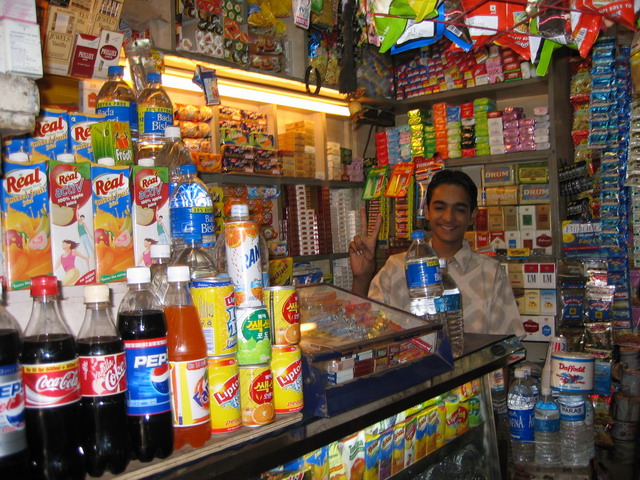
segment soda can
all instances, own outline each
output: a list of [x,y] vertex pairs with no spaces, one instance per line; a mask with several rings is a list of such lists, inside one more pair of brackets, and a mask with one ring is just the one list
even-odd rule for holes
[[279,414],[297,412],[302,410],[304,403],[303,401],[301,351],[299,346],[295,345],[288,345],[284,346],[272,346],[272,352],[271,367],[273,376],[275,413]]
[[427,407],[416,414],[417,416],[416,438],[415,455],[415,459],[416,461],[426,456],[427,452],[428,426],[428,417],[427,413],[431,407]]
[[237,328],[235,316],[235,293],[233,283],[226,277],[206,277],[204,278],[197,278],[191,282],[190,290],[196,307],[203,330],[207,346],[207,356],[222,356],[237,353]]
[[271,368],[267,363],[256,365],[242,365],[239,367],[240,389],[240,400],[242,419],[242,425],[250,427],[255,427],[268,424],[273,422],[275,414],[275,410],[273,404],[273,378]]
[[264,289],[264,299],[272,324],[272,341],[273,345],[290,345],[299,343],[300,339],[300,325],[299,302],[295,286],[277,286]]
[[451,394],[444,397],[445,409],[445,430],[444,439],[445,443],[448,443],[455,439],[458,435],[458,418],[459,400],[457,396]]
[[243,307],[256,307],[262,305],[263,299],[263,282],[259,238],[259,228],[257,223],[252,221],[226,222],[224,230],[228,273],[235,287],[236,295],[236,306]]
[[[439,409],[439,405],[432,405],[426,409],[427,424],[426,429],[426,445],[425,456],[431,453],[437,449],[437,431],[439,423],[438,413]],[[444,441],[441,442],[444,444]]]
[[440,448],[445,445],[446,424],[447,412],[446,406],[444,401],[440,401],[437,405],[437,418],[436,422],[435,445],[436,449]]
[[472,428],[480,425],[481,421],[481,406],[480,399],[478,395],[473,395],[469,400],[469,409],[468,413],[469,421],[469,427]]
[[211,429],[212,433],[223,433],[233,431],[238,429],[242,426],[240,403],[239,367],[235,356],[231,355],[224,357],[208,358],[211,417]]
[[469,429],[469,413],[470,405],[469,398],[463,399],[459,399],[459,405],[457,415],[457,436],[467,432]]
[[238,337],[238,345],[237,358],[240,365],[248,365],[266,363],[271,359],[270,324],[270,320],[266,308],[262,307],[248,307],[246,308],[236,308],[236,318]]

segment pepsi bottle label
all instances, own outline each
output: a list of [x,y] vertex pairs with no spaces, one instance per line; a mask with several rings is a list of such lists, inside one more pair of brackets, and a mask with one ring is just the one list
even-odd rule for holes
[[127,414],[133,416],[164,413],[170,410],[169,379],[170,375],[167,352],[167,337],[162,338],[139,340],[128,340],[124,341],[128,381],[127,398]]
[[119,101],[98,102],[96,108],[96,114],[104,115],[106,120],[119,121],[128,123],[132,134],[136,134],[138,131],[138,121],[137,106],[135,102],[124,101],[118,100]]
[[408,289],[424,287],[441,283],[442,279],[438,258],[431,260],[421,261],[413,263],[407,263],[405,271]]
[[138,106],[138,126],[140,130],[140,134],[164,135],[165,128],[168,126],[173,126],[173,113],[171,108],[152,106]]
[[21,367],[17,364],[0,366],[0,458],[9,455],[22,451],[26,448],[26,437],[24,432],[25,426],[25,404],[24,391],[22,382]]

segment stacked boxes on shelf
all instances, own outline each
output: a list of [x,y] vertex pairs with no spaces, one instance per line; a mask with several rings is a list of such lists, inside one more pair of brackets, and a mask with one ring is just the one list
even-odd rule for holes
[[305,120],[286,124],[286,132],[278,135],[278,145],[283,164],[284,175],[293,177],[312,178],[316,178],[315,141],[315,131],[313,122]]
[[310,187],[312,190],[312,195],[316,198],[317,210],[316,209],[317,216],[318,250],[318,254],[328,254],[333,251],[332,238],[331,199],[330,187],[326,186],[322,186],[318,187]]
[[342,180],[342,164],[340,154],[340,150],[341,148],[339,142],[327,142],[326,146],[327,164],[327,180]]
[[285,185],[286,198],[285,209],[287,232],[287,238],[289,245],[290,255],[294,256],[301,255],[314,255],[319,254],[319,245],[317,219],[316,212],[311,208],[312,200],[312,195],[309,187],[304,185]]
[[334,253],[344,253],[348,251],[348,244],[355,235],[360,232],[360,215],[358,210],[354,205],[354,191],[346,189],[331,189],[330,193],[331,213],[332,236],[333,250]]
[[490,154],[492,155],[505,154],[505,149],[503,129],[502,111],[492,111],[487,113],[487,120]]
[[[489,113],[496,110],[496,105],[494,100],[486,98],[479,98],[474,100],[473,105],[474,128],[475,140],[475,146],[474,150],[466,150],[462,152],[464,157],[477,156],[483,156],[492,154],[489,141]],[[465,114],[468,110],[466,107]]]
[[352,285],[353,277],[350,265],[350,262],[348,258],[342,258],[333,260],[333,264],[332,268],[333,274],[333,284],[338,287],[342,288],[346,290],[351,290]]
[[460,106],[447,106],[446,113],[447,147],[449,158],[459,158],[461,155],[461,148],[462,132],[461,127]]
[[408,112],[407,113],[410,132],[411,154],[413,158],[419,157],[430,158],[436,153],[436,142],[435,131],[430,111],[421,109],[416,109]]

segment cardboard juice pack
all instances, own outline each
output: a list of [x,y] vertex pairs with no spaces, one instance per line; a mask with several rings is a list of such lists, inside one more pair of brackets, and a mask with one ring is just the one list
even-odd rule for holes
[[32,162],[39,162],[47,160],[55,160],[57,155],[70,152],[68,131],[69,117],[67,111],[49,108],[42,108],[40,114],[36,121],[36,127],[32,136],[27,139],[30,156]]
[[69,137],[71,154],[73,153],[77,162],[84,161],[95,161],[93,151],[91,133],[91,125],[99,122],[105,118],[101,115],[76,113],[71,113],[69,116]]
[[5,162],[3,167],[4,173],[1,196],[2,210],[2,229],[4,233],[4,250],[6,266],[6,284],[9,290],[15,290],[29,288],[32,276],[52,274],[49,214],[49,201],[47,179],[47,162],[25,163]]
[[116,165],[125,165],[130,166],[134,164],[134,150],[129,125],[128,123],[115,121],[101,121],[90,125],[91,140],[93,151],[93,155],[96,161],[101,158],[106,157],[114,158]]
[[49,164],[50,210],[52,249],[52,254],[54,273],[63,285],[83,285],[96,283],[96,259],[95,255],[90,163],[86,162],[78,163],[65,163],[52,160]]
[[167,167],[150,167],[135,165],[132,174],[133,200],[134,204],[133,217],[133,229],[135,266],[151,266],[150,248],[154,244],[170,244],[169,189],[169,176]]
[[94,216],[94,236],[96,259],[96,281],[103,283],[125,280],[127,268],[134,266],[130,188],[129,184],[130,176],[130,169],[126,166],[107,166],[95,164],[91,164],[92,193]]

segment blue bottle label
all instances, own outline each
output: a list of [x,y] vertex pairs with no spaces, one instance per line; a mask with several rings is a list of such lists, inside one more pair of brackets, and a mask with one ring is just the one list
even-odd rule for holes
[[127,398],[127,414],[134,416],[163,413],[170,410],[169,378],[170,374],[167,351],[167,341],[166,337],[152,339],[138,340],[128,340],[124,341],[127,366],[128,383]]
[[16,453],[26,448],[25,421],[25,394],[22,379],[22,371],[19,364],[12,364],[8,365],[0,366],[0,457]]
[[441,296],[438,302],[437,298],[436,303],[438,310],[442,313],[446,312],[459,311],[462,307],[461,294],[457,293],[453,294],[446,294]]
[[541,418],[535,417],[535,432],[554,433],[559,432],[560,422],[559,418],[553,419],[545,418]]
[[561,403],[559,404],[560,414],[560,419],[566,421],[585,421],[585,408],[584,403],[572,406],[565,405]]
[[152,106],[138,106],[138,119],[140,134],[145,134],[164,135],[165,127],[173,125],[173,111],[169,108]]
[[421,261],[414,263],[410,263],[406,265],[405,273],[408,287],[410,288],[416,288],[438,284],[442,282],[441,272],[438,259],[433,259],[431,260]]
[[171,219],[171,227],[172,235],[183,239],[185,234],[198,233],[202,234],[202,243],[210,243],[209,238],[214,235],[214,224],[213,207],[192,207],[172,207],[170,211]]
[[517,409],[509,408],[508,412],[511,436],[514,441],[534,441],[534,413],[532,408],[526,409]]
[[117,100],[119,101],[112,101],[98,102],[96,108],[96,114],[104,115],[106,120],[120,121],[128,123],[132,134],[136,134],[138,131],[138,119],[137,106],[135,102],[123,101]]

